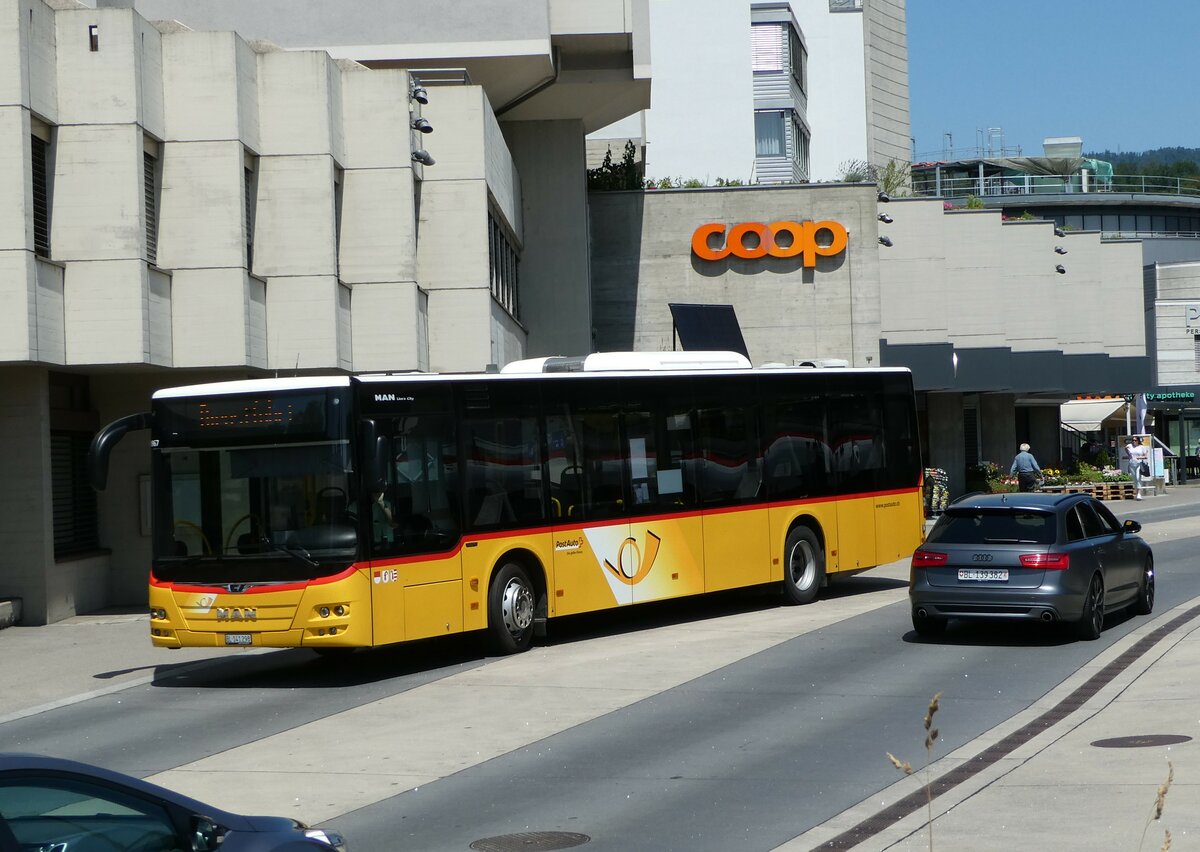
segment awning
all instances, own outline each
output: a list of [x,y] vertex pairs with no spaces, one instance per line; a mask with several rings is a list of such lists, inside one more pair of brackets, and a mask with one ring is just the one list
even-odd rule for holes
[[1082,432],[1099,431],[1103,422],[1111,416],[1124,409],[1126,404],[1124,400],[1110,400],[1075,400],[1064,403],[1060,407],[1060,419],[1063,425],[1068,426]]

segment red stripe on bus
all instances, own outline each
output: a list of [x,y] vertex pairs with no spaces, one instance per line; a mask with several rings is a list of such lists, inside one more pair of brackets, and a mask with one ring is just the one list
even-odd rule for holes
[[[324,585],[340,581],[349,577],[366,567],[365,563],[356,563],[343,571],[333,575],[295,583],[277,584],[245,584],[252,587],[243,593],[259,593],[302,590],[311,586]],[[176,592],[228,594],[227,588],[219,586],[206,586],[174,583],[169,581],[160,581],[151,572],[150,585]]]

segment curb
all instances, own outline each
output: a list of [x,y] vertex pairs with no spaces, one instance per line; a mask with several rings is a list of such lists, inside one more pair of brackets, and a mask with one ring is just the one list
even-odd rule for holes
[[15,625],[20,622],[22,610],[21,598],[4,598],[0,600],[0,629]]

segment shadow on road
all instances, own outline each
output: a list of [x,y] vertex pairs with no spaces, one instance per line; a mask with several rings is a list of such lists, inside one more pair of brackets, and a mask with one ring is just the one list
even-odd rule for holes
[[[1045,624],[1034,621],[993,621],[958,619],[951,619],[944,634],[940,636],[922,637],[912,630],[905,633],[902,638],[906,643],[915,644],[972,647],[1049,647],[1071,644],[1077,641],[1074,624],[1068,623]],[[1134,617],[1128,609],[1105,614],[1104,633],[1126,624]]]
[[[415,680],[412,685],[429,682],[490,662],[483,633],[471,633],[324,656],[307,649],[283,649],[269,653],[243,654],[233,651],[230,655],[200,662],[154,666],[153,686],[163,688],[220,689],[293,689],[354,687],[407,678]],[[784,606],[779,584],[767,585],[552,619],[547,636],[536,640],[539,645],[554,646],[725,617],[776,609]],[[905,587],[905,580],[860,575],[838,579],[822,592],[821,598],[836,599]],[[130,669],[97,674],[101,679],[134,670]],[[803,619],[804,607],[794,607],[798,619]]]

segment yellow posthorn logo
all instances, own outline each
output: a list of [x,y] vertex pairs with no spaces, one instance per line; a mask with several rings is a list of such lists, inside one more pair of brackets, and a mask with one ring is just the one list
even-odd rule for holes
[[620,545],[617,556],[617,567],[605,558],[604,566],[621,582],[631,586],[636,585],[649,574],[658,553],[661,541],[660,537],[647,530],[646,537],[645,554],[643,555],[634,537],[627,537]]

